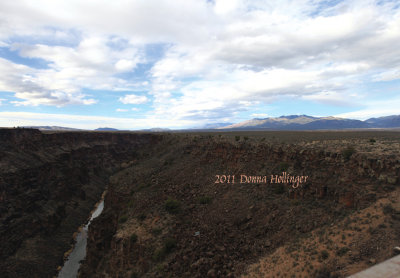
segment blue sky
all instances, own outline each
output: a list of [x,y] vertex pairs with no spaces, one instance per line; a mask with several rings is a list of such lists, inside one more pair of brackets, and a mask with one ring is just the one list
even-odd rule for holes
[[90,129],[107,126],[121,129],[166,128],[192,128],[214,123],[234,123],[249,119],[298,114],[345,117],[359,119],[400,114],[400,8],[396,1],[375,1],[369,0],[331,1],[309,0],[296,1],[226,0],[205,1],[199,0],[115,0],[61,1],[39,0],[34,2],[26,0],[0,2],[0,122],[0,126],[53,125]]

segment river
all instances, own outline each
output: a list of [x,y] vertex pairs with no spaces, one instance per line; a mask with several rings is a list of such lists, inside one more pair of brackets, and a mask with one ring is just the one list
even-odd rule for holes
[[77,276],[81,261],[85,259],[86,253],[87,238],[88,228],[92,220],[100,215],[104,207],[104,200],[102,200],[92,214],[90,219],[88,223],[83,227],[79,233],[76,238],[76,242],[72,251],[69,255],[67,259],[64,263],[64,265],[58,274],[57,278],[76,278]]

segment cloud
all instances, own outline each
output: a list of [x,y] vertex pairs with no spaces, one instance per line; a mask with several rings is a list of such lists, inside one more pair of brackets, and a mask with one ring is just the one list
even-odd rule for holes
[[132,94],[128,95],[123,96],[125,97],[120,97],[119,100],[121,102],[124,104],[142,104],[148,102],[148,98],[145,96],[140,96]]
[[[115,91],[138,92],[142,95],[129,94],[115,99],[125,104],[143,104],[152,101],[152,114],[176,121],[217,121],[222,118],[232,121],[242,112],[251,113],[251,109],[260,104],[269,105],[283,97],[293,100],[312,101],[337,106],[358,106],[369,97],[375,97],[364,83],[398,80],[400,76],[400,9],[394,1],[357,0],[345,1],[286,0],[276,1],[221,0],[209,1],[187,0],[111,1],[70,1],[61,3],[48,0],[28,1],[0,1],[0,46],[12,49],[27,59],[38,58],[48,62],[48,69],[35,69],[5,60],[0,60],[0,90],[15,92],[15,105],[50,105],[59,106],[97,103],[98,97],[84,94],[85,89]],[[159,51],[151,50],[158,45]],[[142,71],[140,76],[135,70]]]
[[[354,89],[370,79],[389,80],[398,79],[400,50],[400,24],[400,9],[389,4],[379,5],[372,1],[365,3],[354,1],[344,2],[323,8],[312,1],[282,1],[267,5],[263,1],[226,3],[226,1],[216,1],[215,8],[222,17],[217,36],[195,46],[175,45],[169,48],[163,59],[159,60],[152,69],[152,93],[155,99],[155,112],[182,118],[230,117],[234,117],[238,112],[251,109],[252,105],[246,107],[241,104],[246,101],[254,102],[272,103],[283,96],[289,97],[294,101],[300,99],[320,102],[334,106],[359,106],[369,93]],[[170,92],[179,92],[172,100]]]
[[82,94],[76,86],[70,86],[61,80],[56,79],[57,74],[52,70],[36,70],[23,65],[15,64],[5,59],[0,58],[0,72],[2,75],[0,82],[0,91],[6,91],[15,92],[15,97],[22,100],[10,102],[19,105],[47,105],[62,106],[68,104],[83,104],[87,105],[96,103],[95,99],[89,98],[84,94]]
[[140,60],[138,49],[131,45],[121,45],[119,49],[114,49],[108,45],[113,41],[106,37],[100,36],[92,36],[82,39],[76,47],[58,46],[52,46],[41,44],[29,45],[31,44],[13,43],[12,50],[18,51],[21,56],[31,58],[40,58],[50,62],[51,68],[58,70],[68,69],[81,70],[87,70],[91,75],[98,71],[108,73],[114,73],[115,68],[120,71],[124,71],[131,70]]
[[135,66],[135,62],[131,60],[122,59],[117,62],[116,61],[115,67],[118,71],[125,72],[123,71],[128,71],[132,70]]
[[118,108],[117,110],[116,108],[116,112],[127,112],[130,110],[126,109],[122,109]]
[[[56,2],[49,0],[39,0],[34,3],[27,0],[7,2],[0,3],[0,14],[3,24],[0,29],[3,36],[11,36],[15,33],[27,35],[31,35],[33,30],[37,30],[49,25],[83,30],[89,33],[116,34],[120,36],[132,38],[141,43],[159,41],[183,41],[189,43],[195,43],[196,38],[200,40],[208,36],[216,18],[212,12],[212,6],[205,1],[189,0],[177,0],[172,2],[167,0],[151,0],[145,1],[135,0],[131,1],[117,0],[111,2],[106,0],[94,1],[85,1],[71,0],[67,2]],[[14,28],[8,29],[9,25]]]
[[357,96],[346,91],[345,89],[348,82],[348,76],[339,76],[335,75],[331,78],[327,78],[324,69],[317,70],[303,71],[292,69],[275,69],[259,71],[238,68],[227,73],[218,81],[193,81],[189,84],[181,86],[179,90],[182,94],[172,99],[168,93],[165,98],[155,94],[155,113],[161,115],[166,115],[170,117],[186,119],[193,119],[193,118],[214,120],[219,118],[226,117],[233,119],[239,112],[249,111],[261,103],[267,104],[272,103],[283,96],[293,99],[305,99],[327,103],[333,105],[349,105],[354,101],[358,100]]
[[364,108],[354,111],[340,114],[336,115],[337,117],[350,118],[365,120],[374,117],[379,117],[391,115],[400,115],[399,109],[400,105],[400,98],[395,98],[393,99],[382,100],[376,101],[368,101],[364,103]]
[[265,118],[269,117],[269,115],[265,113],[255,113],[251,114],[251,117],[256,118]]
[[172,120],[161,117],[130,118],[95,116],[61,114],[41,113],[21,112],[11,112],[8,111],[4,112],[0,112],[0,126],[4,127],[23,126],[41,126],[45,125],[71,127],[83,129],[95,129],[102,126],[109,126],[120,129],[143,129],[151,127],[161,127],[184,128],[197,124],[197,121],[184,121],[176,122]]
[[318,102],[331,105],[338,106],[352,106],[358,98],[359,97],[355,94],[351,94],[347,92],[333,91],[324,91],[319,93],[308,95],[303,96],[302,99],[315,101]]
[[396,80],[400,79],[400,67],[397,69],[389,70],[376,74],[373,78],[374,81],[389,81]]
[[143,59],[138,48],[128,43],[118,43],[119,49],[109,47],[110,43],[116,40],[100,36],[92,36],[84,39],[75,47],[55,46],[40,44],[13,43],[11,49],[18,52],[22,57],[31,58],[39,58],[49,62],[49,69],[34,69],[27,66],[19,65],[5,59],[0,59],[0,72],[5,79],[2,83],[2,90],[15,92],[15,96],[23,101],[15,101],[15,105],[49,105],[62,106],[74,104],[82,104],[87,105],[96,103],[96,99],[87,99],[82,91],[85,87],[94,90],[128,90],[138,86],[132,85],[129,81],[116,77],[118,73],[130,71]]

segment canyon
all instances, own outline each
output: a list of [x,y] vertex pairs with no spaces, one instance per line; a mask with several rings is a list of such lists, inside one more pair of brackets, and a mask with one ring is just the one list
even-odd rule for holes
[[[81,225],[87,221],[91,210],[107,187],[103,213],[89,225],[87,252],[79,273],[80,277],[345,277],[394,255],[393,247],[400,245],[400,133],[395,131],[297,132],[198,132],[144,133],[122,132],[42,132],[32,129],[1,129],[0,134],[0,199],[1,239],[0,268],[5,270],[5,277],[54,277],[73,241],[73,235]],[[309,177],[295,189],[291,184],[277,183],[215,183],[216,175],[261,176],[267,174]]]
[[58,265],[62,265],[64,253],[70,249],[73,242],[73,235],[82,224],[86,222],[94,205],[98,201],[106,186],[110,175],[121,168],[121,163],[136,158],[137,149],[150,147],[152,143],[158,140],[158,136],[150,135],[98,133],[43,133],[34,129],[1,129],[0,134],[0,237],[1,244],[0,253],[0,264],[4,277],[53,277],[56,273]]

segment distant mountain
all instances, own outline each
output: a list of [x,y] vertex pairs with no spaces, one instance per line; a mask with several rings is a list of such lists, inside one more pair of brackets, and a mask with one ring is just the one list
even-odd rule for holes
[[171,129],[167,128],[151,128],[149,129],[143,129],[139,131],[157,132],[164,132],[171,131]]
[[82,130],[80,129],[66,127],[56,126],[24,126],[21,128],[29,128],[43,130],[51,131],[49,130],[60,131],[73,131]]
[[[335,130],[346,129],[369,128],[400,128],[400,115],[394,115],[368,119],[364,121],[359,120],[335,117],[317,117],[306,115],[290,115],[286,116],[262,118],[256,118],[238,123],[233,124],[229,123],[217,123],[207,124],[200,128],[194,128],[197,129],[237,130]],[[77,131],[81,129],[57,126],[24,126],[20,128],[30,128],[48,131]],[[171,129],[165,128],[152,128],[148,129],[143,129],[138,131],[155,132],[166,132],[171,131]],[[106,127],[101,127],[94,130],[96,131],[119,131],[118,129]]]
[[201,127],[200,129],[214,129],[227,126],[230,125],[234,124],[232,123],[213,123],[211,124],[207,124]]
[[102,127],[104,128],[98,128],[94,130],[96,131],[117,131],[119,130],[114,128]]
[[376,118],[371,118],[365,121],[366,122],[371,125],[382,128],[389,128],[400,127],[400,115],[391,115],[393,116],[388,116]]
[[315,120],[316,118],[311,116],[303,115],[292,115],[288,116],[284,116],[273,118],[268,118],[260,119],[262,118],[257,118],[239,123],[226,126],[219,129],[238,129],[236,128],[245,129],[252,129],[254,128],[269,129],[287,127],[290,129],[293,125],[300,125],[309,123]]
[[400,127],[400,115],[369,119],[365,121],[334,117],[316,117],[305,115],[288,115],[290,116],[273,117],[261,119],[257,118],[239,123],[217,128],[219,129],[236,130],[316,130],[339,129],[362,128],[391,128]]

